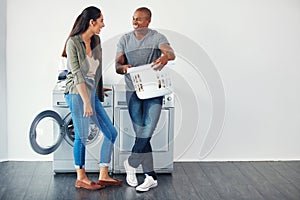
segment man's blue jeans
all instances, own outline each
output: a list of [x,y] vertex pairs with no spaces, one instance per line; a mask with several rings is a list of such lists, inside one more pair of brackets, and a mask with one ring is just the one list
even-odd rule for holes
[[134,130],[136,135],[134,146],[133,146],[131,155],[129,156],[128,161],[131,166],[137,168],[141,163],[143,170],[143,172],[150,175],[155,175],[154,170],[153,162],[152,149],[150,141],[159,119],[161,111],[163,97],[159,97],[148,99],[141,100],[137,97],[136,92],[128,91],[126,93],[126,98],[130,116],[132,121]]
[[93,109],[93,116],[89,117],[83,117],[83,102],[79,94],[66,94],[65,98],[68,105],[71,111],[74,128],[75,136],[73,152],[74,154],[75,168],[84,168],[85,162],[85,155],[86,149],[85,147],[89,132],[89,124],[91,119],[102,132],[105,135],[102,145],[100,153],[100,162],[99,166],[102,167],[108,166],[111,161],[111,157],[114,143],[118,134],[109,117],[103,107],[94,90],[91,96],[91,102]]

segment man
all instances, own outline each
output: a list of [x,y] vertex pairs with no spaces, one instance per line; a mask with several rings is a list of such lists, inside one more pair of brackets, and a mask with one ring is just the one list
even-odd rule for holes
[[127,175],[126,180],[129,185],[133,187],[137,186],[138,184],[136,176],[136,169],[140,164],[146,177],[143,183],[136,188],[137,191],[146,191],[158,185],[157,177],[154,171],[152,151],[150,142],[151,138],[160,116],[163,97],[157,97],[143,100],[138,98],[136,94],[129,74],[127,74],[127,68],[136,67],[147,64],[152,64],[154,70],[160,70],[167,64],[169,60],[174,60],[175,56],[174,52],[165,36],[152,29],[148,28],[151,21],[151,11],[145,7],[140,7],[134,13],[132,21],[134,30],[122,36],[119,41],[117,46],[116,65],[116,72],[120,74],[125,74],[126,90],[126,98],[130,116],[132,121],[136,137],[132,152],[128,159],[124,163]]

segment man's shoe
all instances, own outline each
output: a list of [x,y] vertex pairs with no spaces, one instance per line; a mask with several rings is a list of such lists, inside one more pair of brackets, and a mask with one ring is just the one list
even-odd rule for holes
[[136,174],[136,169],[130,166],[128,162],[128,160],[127,158],[124,162],[124,166],[126,171],[126,180],[128,184],[129,185],[133,187],[136,187],[138,184]]
[[136,191],[141,192],[145,192],[152,188],[159,186],[158,185],[158,184],[157,180],[154,180],[153,177],[146,174],[146,178],[144,179],[144,183],[140,185],[137,188],[136,186]]

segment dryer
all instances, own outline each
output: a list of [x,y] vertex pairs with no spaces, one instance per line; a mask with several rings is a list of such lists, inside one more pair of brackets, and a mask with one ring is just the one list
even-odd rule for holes
[[[53,172],[56,173],[75,172],[73,154],[74,132],[73,124],[70,111],[64,97],[65,81],[63,80],[57,82],[52,92],[52,104],[53,110],[46,110],[37,115],[32,124],[30,130],[30,140],[32,148],[38,153],[43,154],[48,154],[53,152]],[[96,125],[91,120],[89,128],[89,134],[86,145],[86,159],[85,168],[87,172],[99,172],[99,170],[100,150],[103,140],[103,135]],[[113,119],[113,89],[111,85],[105,85],[105,96],[103,104],[104,108],[112,121]],[[44,142],[47,140],[52,140],[52,142]],[[112,172],[111,165],[108,169]]]
[[[159,121],[155,129],[151,140],[151,144],[153,152],[154,170],[158,173],[172,173],[173,171],[174,128],[174,113],[175,103],[174,94],[164,95],[162,109]],[[126,101],[126,92],[125,85],[117,84],[113,86],[114,88],[114,124],[117,129],[119,133],[119,137],[117,137],[114,148],[114,152],[113,173],[125,173],[125,169],[123,163],[129,156],[135,140],[135,135],[132,123],[130,117]],[[142,173],[142,169],[140,165],[137,169],[137,173]]]

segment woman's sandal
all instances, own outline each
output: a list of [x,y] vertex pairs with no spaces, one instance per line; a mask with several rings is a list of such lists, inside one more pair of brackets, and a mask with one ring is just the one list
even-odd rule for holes
[[117,186],[121,184],[122,184],[123,181],[122,180],[114,179],[114,181],[99,180],[98,180],[97,184],[99,185],[110,186]]
[[84,188],[90,190],[98,190],[105,187],[105,185],[96,184],[95,182],[91,182],[90,184],[84,182],[80,180],[76,180],[75,185],[76,188]]

